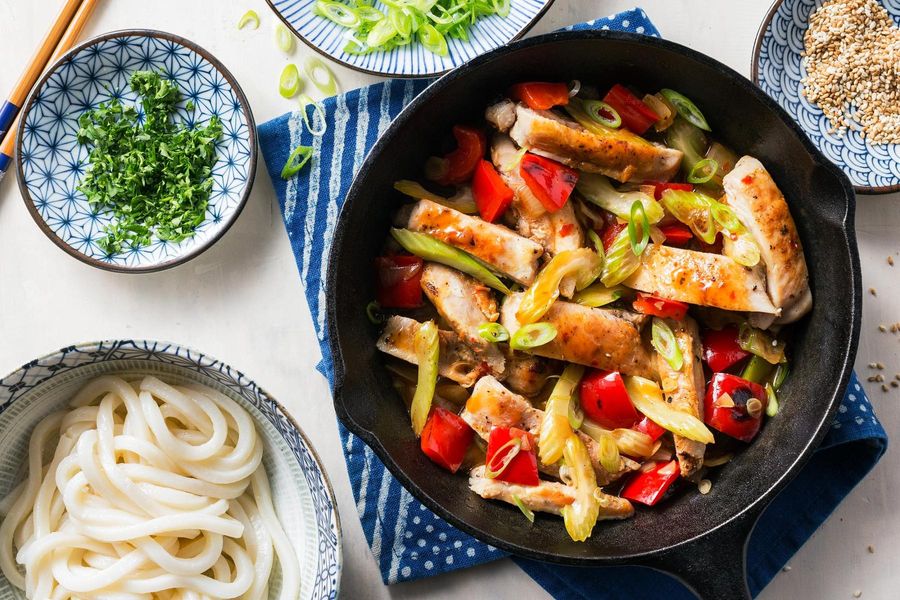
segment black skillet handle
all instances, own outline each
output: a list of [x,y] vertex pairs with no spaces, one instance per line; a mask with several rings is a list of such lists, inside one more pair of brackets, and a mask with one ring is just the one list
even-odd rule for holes
[[647,566],[676,577],[702,600],[751,600],[751,595],[748,586],[746,568],[746,552],[748,540],[762,509],[755,507],[732,521],[661,556],[655,557]]

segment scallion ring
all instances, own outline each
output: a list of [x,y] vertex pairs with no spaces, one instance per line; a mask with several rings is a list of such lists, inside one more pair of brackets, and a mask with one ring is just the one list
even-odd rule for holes
[[654,348],[666,361],[673,370],[680,371],[683,365],[684,360],[683,356],[673,332],[666,322],[658,318],[654,318],[652,324],[651,332],[652,330],[651,343]]
[[[327,126],[325,110],[322,104],[316,101],[306,94],[302,94],[299,98],[303,120],[310,133],[314,136],[321,136],[326,132]],[[313,105],[313,116],[311,120],[307,111],[307,107]]]
[[557,329],[553,324],[544,322],[527,324],[518,329],[511,337],[509,342],[511,347],[516,350],[526,350],[545,345],[557,337]]
[[281,74],[279,82],[279,92],[281,96],[287,99],[294,97],[301,89],[302,83],[297,66],[291,63],[284,68]]
[[258,29],[260,22],[258,14],[253,10],[248,10],[241,18],[236,26],[240,31],[249,25],[251,30],[255,30]]
[[328,0],[319,0],[315,3],[313,11],[317,14],[347,28],[355,28],[359,25],[361,20],[357,11],[349,6],[341,3]]
[[372,324],[377,325],[384,323],[385,319],[383,314],[380,312],[381,308],[377,301],[371,301],[366,307],[366,314],[369,320]]
[[713,180],[719,169],[719,164],[715,159],[709,158],[705,158],[694,165],[687,177],[687,182],[694,184],[703,184]]
[[[650,224],[642,202],[637,200],[631,205],[630,218],[627,226],[630,245],[635,256],[641,256],[649,243],[650,235]],[[639,222],[641,229],[639,240],[637,229]]]
[[281,172],[281,179],[288,180],[295,175],[302,169],[312,156],[313,152],[313,148],[308,146],[298,146],[289,156]]
[[704,115],[694,103],[690,99],[676,91],[669,89],[663,89],[659,92],[673,105],[680,116],[697,127],[706,131],[712,131]]
[[499,323],[491,322],[486,322],[479,325],[478,330],[479,336],[483,339],[489,342],[494,343],[509,341],[510,337],[508,330],[504,326]]
[[580,404],[577,399],[577,394],[569,401],[568,408],[568,419],[570,427],[574,430],[579,429],[583,424],[585,416]]
[[516,506],[531,523],[533,523],[535,518],[534,512],[527,507],[523,502],[517,495],[513,494],[512,497],[513,502]]
[[282,24],[280,23],[276,27],[275,34],[277,46],[284,52],[288,54],[293,53],[295,45],[294,35]]
[[[334,95],[338,90],[337,82],[333,73],[323,61],[318,57],[309,57],[304,62],[304,72],[308,78],[323,95],[330,96]],[[324,74],[324,80],[321,74]]]
[[768,417],[773,417],[779,412],[779,404],[775,390],[772,384],[767,383],[765,387],[767,399],[766,413]]
[[785,362],[781,362],[777,365],[775,373],[773,377],[772,385],[775,391],[779,391],[783,384],[789,372],[789,367],[786,361]]
[[605,260],[605,251],[602,240],[598,234],[591,228],[587,229],[588,235],[592,245],[599,256],[600,256],[601,260]]
[[[506,443],[500,447],[486,464],[484,473],[487,478],[494,479],[500,475],[506,470],[513,459],[517,456],[521,449],[522,441],[521,437],[513,437]],[[500,457],[498,465],[498,456]]]
[[594,121],[609,128],[616,129],[620,127],[622,123],[621,117],[618,113],[612,106],[605,102],[596,100],[585,100],[583,103],[583,108]]
[[[439,56],[447,56],[449,52],[447,41],[444,35],[430,23],[424,23],[418,31],[418,39],[425,49]],[[472,13],[474,19],[475,10]]]

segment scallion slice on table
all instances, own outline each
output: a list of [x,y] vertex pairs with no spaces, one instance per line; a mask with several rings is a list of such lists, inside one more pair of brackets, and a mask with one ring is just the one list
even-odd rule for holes
[[[642,203],[636,200],[631,207],[630,216],[627,227],[629,242],[633,253],[637,256],[641,256],[649,243],[650,235],[650,224]],[[640,227],[640,235],[638,232],[638,227]]]
[[259,15],[253,10],[248,10],[241,18],[236,26],[239,30],[243,29],[249,26],[252,31],[258,28],[260,24]]
[[482,263],[472,256],[460,250],[426,234],[405,229],[391,228],[391,234],[398,243],[409,252],[426,260],[437,262],[456,269],[468,274],[494,289],[508,295],[510,291],[499,278],[495,275]]
[[281,74],[279,82],[279,92],[282,97],[289,99],[295,96],[300,90],[302,82],[300,78],[299,71],[296,65],[291,63],[284,68]]
[[676,338],[673,332],[667,323],[663,320],[658,318],[654,318],[651,327],[652,335],[651,343],[654,348],[666,361],[673,370],[680,371],[684,363],[684,359]]
[[555,326],[550,323],[532,323],[522,326],[511,336],[509,344],[512,349],[525,351],[547,344],[555,338],[558,332]]
[[282,51],[288,54],[293,53],[295,46],[294,36],[283,24],[279,23],[275,29],[276,44]]
[[533,523],[535,518],[534,512],[527,507],[523,502],[517,495],[513,494],[512,497],[513,502],[516,506],[531,523]]
[[317,57],[309,57],[304,62],[304,72],[307,77],[322,94],[329,96],[336,94],[339,88],[337,81],[333,73],[321,58]]
[[509,332],[501,323],[489,322],[479,324],[478,331],[480,337],[485,340],[492,343],[498,343],[510,340]]
[[691,169],[687,177],[687,182],[694,184],[703,184],[712,180],[716,175],[719,169],[719,164],[715,159],[709,158],[705,158],[694,165]]
[[687,121],[699,128],[709,132],[711,129],[704,115],[694,103],[688,98],[680,93],[670,89],[663,89],[659,91],[676,109],[679,115]]
[[420,435],[425,425],[431,406],[438,378],[439,350],[440,346],[438,328],[434,321],[427,321],[420,326],[415,336],[415,348],[418,365],[418,373],[416,390],[410,408],[410,415],[413,429],[417,437]]
[[[301,108],[302,117],[307,130],[314,136],[323,136],[327,129],[325,110],[323,105],[315,100],[307,94],[300,94],[299,101]],[[313,106],[313,116],[311,120],[307,109],[308,106]]]
[[297,146],[289,156],[281,172],[281,179],[288,180],[299,172],[309,160],[313,153],[313,148],[308,146]]

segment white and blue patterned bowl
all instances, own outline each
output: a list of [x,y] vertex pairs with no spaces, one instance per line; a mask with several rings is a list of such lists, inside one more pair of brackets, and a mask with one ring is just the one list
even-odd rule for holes
[[[349,30],[323,17],[313,14],[312,9],[317,0],[266,0],[272,9],[297,36],[316,51],[350,68],[370,74],[402,78],[417,78],[438,76],[478,56],[523,36],[551,6],[554,0],[510,0],[510,13],[506,18],[493,15],[480,18],[468,31],[469,41],[448,38],[449,54],[445,57],[438,56],[426,50],[418,43],[402,46],[387,52],[374,52],[364,55],[349,54],[342,51],[348,40],[347,34]],[[375,6],[384,11],[385,5],[376,1]]]
[[[207,51],[178,36],[157,31],[131,30],[105,34],[77,46],[53,65],[34,88],[23,110],[17,142],[17,165],[19,185],[27,207],[44,232],[70,254],[94,266],[115,271],[139,272],[156,271],[177,265],[202,253],[223,235],[239,215],[251,191],[257,159],[256,129],[248,102],[233,76]],[[97,243],[104,237],[103,228],[112,218],[110,214],[92,212],[83,194],[76,189],[89,164],[89,148],[77,143],[78,116],[113,98],[119,98],[127,105],[134,104],[137,98],[128,85],[132,72],[140,70],[163,70],[179,87],[183,96],[179,117],[188,124],[203,124],[216,114],[222,122],[223,134],[216,143],[219,158],[213,169],[213,185],[205,220],[193,236],[177,244],[155,238],[146,246],[126,249],[115,255],[108,255]],[[190,114],[183,107],[190,100],[196,106]]]
[[[338,595],[341,560],[341,537],[339,519],[331,486],[320,461],[310,443],[289,413],[274,399],[242,373],[206,355],[174,344],[149,341],[119,340],[70,346],[26,364],[0,381],[0,497],[6,496],[25,476],[28,440],[32,429],[46,415],[63,407],[76,391],[91,378],[106,374],[154,375],[174,384],[197,383],[214,388],[237,402],[250,413],[265,444],[264,461],[271,483],[275,508],[299,558],[301,571],[301,600],[334,600]],[[24,595],[0,575],[0,600],[24,599]],[[270,596],[276,597],[280,584],[280,572],[276,569],[270,582]]]
[[[803,87],[801,80],[807,75],[802,63],[803,39],[812,13],[823,4],[824,0],[776,0],[760,28],[753,55],[752,74],[754,82],[773,98],[795,119],[811,140],[825,156],[844,171],[858,193],[873,194],[900,191],[900,145],[871,145],[857,131],[849,131],[841,137],[829,132],[831,125],[820,109],[807,101],[800,93]],[[879,0],[896,22],[900,23],[900,0]]]

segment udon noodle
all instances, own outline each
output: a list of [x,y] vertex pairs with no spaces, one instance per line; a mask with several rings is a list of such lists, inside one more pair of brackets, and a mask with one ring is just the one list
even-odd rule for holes
[[89,382],[71,401],[69,410],[52,413],[36,426],[29,441],[27,478],[1,503],[6,514],[0,526],[0,566],[7,579],[34,600],[60,600],[72,598],[147,600],[234,598],[267,599],[268,584],[276,558],[282,573],[280,599],[296,599],[299,593],[299,567],[295,553],[275,513],[267,475],[262,464],[263,446],[250,415],[232,400],[210,388],[197,385],[171,386],[152,376],[133,381],[105,375]]

